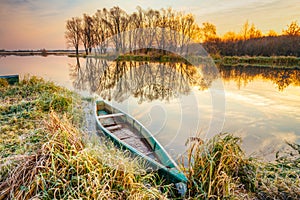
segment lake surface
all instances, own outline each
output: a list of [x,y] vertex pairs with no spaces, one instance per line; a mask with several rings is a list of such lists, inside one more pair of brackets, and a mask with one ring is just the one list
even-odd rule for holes
[[228,132],[242,137],[242,146],[247,153],[268,159],[273,159],[276,151],[285,147],[285,141],[300,143],[300,70],[284,70],[267,68],[241,67],[230,67],[222,68],[218,71],[215,67],[205,64],[194,66],[180,63],[130,62],[119,62],[103,60],[93,58],[79,59],[60,56],[50,56],[46,57],[34,56],[9,56],[0,58],[0,75],[18,74],[22,77],[27,74],[37,75],[85,95],[97,95],[109,101],[114,105],[129,113],[145,125],[166,148],[174,158],[185,152],[186,148],[185,144],[188,138],[197,135],[203,139],[207,139],[219,132]]

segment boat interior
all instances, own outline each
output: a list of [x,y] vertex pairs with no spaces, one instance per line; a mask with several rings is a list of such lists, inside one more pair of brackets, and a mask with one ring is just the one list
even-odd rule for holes
[[155,152],[155,143],[154,148],[150,145],[147,139],[140,133],[144,129],[138,125],[135,121],[128,117],[124,113],[118,112],[114,113],[113,108],[103,104],[99,104],[101,105],[97,105],[97,112],[98,118],[103,127],[106,129],[112,134],[118,138],[118,139],[134,148],[143,154],[158,162],[160,162],[156,153]]

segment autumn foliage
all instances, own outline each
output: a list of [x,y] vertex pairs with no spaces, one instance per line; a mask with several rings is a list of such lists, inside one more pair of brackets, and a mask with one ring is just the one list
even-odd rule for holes
[[300,27],[297,21],[293,21],[286,28],[282,30],[282,35],[271,29],[265,34],[252,23],[247,20],[243,25],[239,32],[230,31],[221,36],[217,35],[217,27],[213,24],[209,22],[205,22],[200,25],[196,23],[194,15],[190,13],[187,14],[173,10],[172,8],[156,10],[152,9],[144,9],[137,7],[135,12],[128,13],[117,6],[110,9],[103,8],[98,10],[94,15],[83,14],[83,18],[75,17],[67,20],[65,36],[68,47],[74,47],[78,55],[80,46],[84,49],[86,55],[90,54],[94,50],[96,53],[105,54],[111,49],[119,53],[132,52],[138,49],[150,48],[154,46],[159,49],[165,50],[174,49],[182,54],[184,48],[193,43],[202,43],[206,50],[211,54],[228,56],[239,56],[243,55],[256,56],[300,56],[299,48],[300,40]]

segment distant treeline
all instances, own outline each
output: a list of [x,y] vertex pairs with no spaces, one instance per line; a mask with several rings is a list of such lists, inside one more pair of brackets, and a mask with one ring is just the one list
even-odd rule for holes
[[[300,27],[295,20],[283,30],[281,36],[272,29],[267,34],[263,34],[252,22],[251,26],[247,20],[242,27],[241,31],[237,33],[230,31],[221,36],[217,35],[216,26],[208,22],[204,22],[201,26],[196,23],[193,14],[187,14],[173,10],[172,8],[156,10],[152,9],[145,10],[138,6],[136,11],[130,14],[118,7],[114,7],[110,9],[103,8],[92,15],[83,14],[83,18],[75,17],[67,20],[65,36],[68,47],[74,47],[77,55],[79,50],[83,46],[86,55],[90,54],[94,48],[95,53],[106,54],[109,49],[119,53],[126,53],[130,52],[134,54],[144,53],[148,54],[150,49],[161,49],[161,55],[168,51],[184,54],[188,53],[191,44],[202,43],[206,50],[210,53],[218,55],[233,56],[249,55],[250,56],[300,56],[300,38]],[[138,49],[144,49],[140,53]]]
[[256,38],[252,38],[247,40],[243,40],[227,41],[217,40],[205,42],[203,45],[206,50],[210,53],[215,54],[219,54],[223,56],[242,56],[246,55],[251,56],[295,56],[300,57],[300,36],[280,35],[282,36],[268,36]]

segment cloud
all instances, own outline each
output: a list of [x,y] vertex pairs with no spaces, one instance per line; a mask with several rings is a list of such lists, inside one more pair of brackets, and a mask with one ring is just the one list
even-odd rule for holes
[[0,39],[0,48],[11,49],[25,49],[48,48],[65,48],[64,35],[64,28],[66,19],[73,15],[77,16],[77,13],[73,13],[74,9],[78,8],[77,4],[73,2],[55,0],[53,1],[42,1],[28,0],[24,1],[18,0],[13,0],[11,1],[5,0],[1,2],[0,11],[1,24],[0,29],[1,36]]
[[[217,26],[218,31],[226,31],[231,30],[238,31],[247,18],[252,21],[260,28],[264,27],[263,32],[272,29],[279,32],[293,19],[294,20],[300,17],[299,11],[300,7],[298,0],[288,0],[284,1],[276,0],[267,0],[263,1],[255,0],[247,0],[243,1],[237,0],[205,0],[201,1],[197,0],[152,0],[154,1],[138,0],[127,1],[121,0],[92,0],[88,1],[80,0],[54,0],[50,1],[42,0],[1,0],[0,7],[0,31],[1,35],[0,40],[0,46],[7,48],[11,48],[6,39],[18,40],[23,37],[24,31],[31,31],[31,34],[36,36],[37,33],[45,35],[42,37],[35,37],[34,41],[30,41],[30,37],[23,38],[22,41],[24,42],[28,41],[27,48],[32,48],[37,39],[51,38],[55,35],[62,35],[58,41],[62,44],[56,44],[58,48],[64,48],[64,43],[63,39],[64,31],[64,25],[66,20],[74,16],[82,16],[83,13],[92,14],[97,10],[105,7],[109,9],[114,6],[118,6],[130,13],[135,11],[136,7],[140,6],[144,9],[152,8],[157,9],[171,7],[175,10],[187,12],[192,12],[196,17],[198,23],[209,21],[213,23]],[[12,39],[12,35],[17,37]],[[41,45],[45,41],[40,41]]]
[[[4,15],[9,16],[13,14],[19,16],[45,17],[53,17],[57,16],[62,15],[65,13],[67,13],[75,7],[77,6],[77,1],[64,1],[56,0],[48,1],[26,0],[4,0],[1,4],[1,11],[4,11]],[[3,15],[3,13],[0,14]]]

